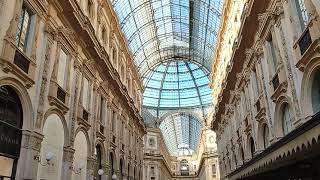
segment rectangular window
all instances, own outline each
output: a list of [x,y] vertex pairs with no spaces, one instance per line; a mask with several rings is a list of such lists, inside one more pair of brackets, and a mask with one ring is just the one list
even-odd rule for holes
[[302,31],[303,31],[307,24],[309,19],[309,17],[305,4],[304,0],[295,0],[296,6],[296,7],[298,14],[300,24]]
[[101,95],[100,108],[100,121],[103,125],[104,122],[105,116],[105,100]]
[[272,38],[272,36],[270,33],[269,39],[267,41],[268,48],[270,53],[269,56],[271,57],[269,57],[267,62],[269,63],[272,73],[275,74],[277,67],[276,48],[275,50],[274,42]]
[[259,93],[258,83],[256,69],[253,69],[252,72],[251,76],[252,82],[252,86],[254,93],[253,91],[254,95],[254,99],[255,101],[258,97]]
[[85,79],[84,77],[83,86],[83,98],[82,96],[83,100],[82,98],[83,107],[87,110],[89,110],[89,82],[86,77]]
[[154,167],[150,167],[150,176],[153,176],[151,177],[155,176],[155,168]]
[[216,165],[214,164],[212,164],[212,175],[215,176],[216,174]]
[[17,31],[16,36],[16,41],[18,48],[24,52],[26,52],[28,39],[30,34],[29,31],[30,31],[31,19],[32,14],[31,13],[27,8],[23,5],[21,13],[19,18]]
[[116,130],[115,129],[116,117],[116,115],[115,111],[112,111],[112,123],[111,121],[112,125],[111,123],[112,131]]
[[67,55],[65,51],[61,49],[60,52],[58,66],[57,79],[58,85],[64,89],[66,88],[66,78],[67,72],[66,74],[67,70]]

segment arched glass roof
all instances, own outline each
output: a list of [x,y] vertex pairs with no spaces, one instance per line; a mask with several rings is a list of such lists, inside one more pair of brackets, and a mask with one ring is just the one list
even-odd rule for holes
[[150,71],[143,77],[145,88],[143,103],[145,107],[168,108],[172,108],[191,107],[207,105],[211,103],[211,91],[208,85],[209,81],[208,77],[208,73],[196,64],[186,61],[173,61],[169,62],[166,62],[159,65]]
[[169,151],[172,156],[179,156],[192,155],[196,150],[199,144],[202,125],[198,119],[189,114],[181,113],[174,113],[164,119],[160,125],[160,128],[164,137],[165,142],[167,147]]
[[154,66],[160,62],[163,62],[178,58],[183,58],[187,60],[196,62],[204,66],[207,70],[211,69],[212,60],[219,27],[223,0],[112,0],[112,4],[119,19],[121,27],[127,39],[129,47],[133,55],[136,66],[137,65],[139,73],[143,75]]

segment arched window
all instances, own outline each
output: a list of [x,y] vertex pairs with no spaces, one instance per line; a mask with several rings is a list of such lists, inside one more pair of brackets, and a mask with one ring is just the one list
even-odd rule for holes
[[311,97],[312,101],[312,104],[313,112],[316,113],[320,111],[320,70],[319,68],[315,74],[312,85],[312,99]]
[[[0,86],[0,138],[0,155],[0,166],[4,171],[0,171],[0,179],[15,179],[15,175],[17,162],[20,154],[21,140],[22,135],[23,113],[21,102],[19,97],[15,90],[9,86]],[[8,138],[12,141],[7,141]],[[7,169],[8,171],[4,170]]]
[[189,174],[189,165],[187,160],[186,159],[182,159],[184,160],[181,160],[180,165],[180,169],[182,177],[183,176],[188,176]]
[[97,145],[95,149],[96,162],[95,171],[95,179],[101,180],[102,176],[101,178],[101,175],[98,175],[98,170],[101,169],[102,169],[102,160],[101,149],[100,145]]
[[254,141],[252,137],[251,136],[249,141],[250,145],[250,149],[251,157],[253,157],[255,152],[255,148]]
[[286,135],[293,129],[293,125],[292,125],[294,117],[293,116],[292,110],[291,109],[289,105],[289,104],[286,103],[283,107],[282,114],[282,122],[283,134]]
[[267,148],[269,145],[269,129],[266,123],[263,128],[263,136],[264,148]]

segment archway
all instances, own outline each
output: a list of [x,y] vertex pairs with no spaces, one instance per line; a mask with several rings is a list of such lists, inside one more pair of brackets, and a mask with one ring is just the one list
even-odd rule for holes
[[64,128],[60,117],[56,114],[53,114],[49,115],[45,122],[43,129],[43,133],[44,137],[41,145],[40,154],[41,160],[43,161],[45,160],[46,154],[51,153],[53,156],[51,160],[50,161],[50,165],[52,162],[52,165],[44,166],[38,166],[38,173],[37,175],[38,179],[44,179],[53,180],[60,179],[61,175],[61,170],[63,154],[64,138]]
[[0,179],[6,178],[10,178],[15,179],[15,177],[17,166],[17,162],[19,158],[20,154],[21,140],[22,136],[23,116],[23,111],[21,102],[19,97],[15,90],[11,86],[5,85],[0,87],[0,137],[1,135],[0,142],[0,168],[1,166],[0,175]]
[[96,145],[94,155],[95,153],[96,161],[94,169],[94,175],[95,179],[100,180],[102,179],[102,176],[98,174],[99,169],[102,169],[102,150],[100,145],[98,145],[100,144]]
[[88,143],[87,138],[83,131],[79,131],[75,138],[74,145],[74,150],[75,148],[73,167],[74,171],[72,173],[72,180],[86,180],[87,164],[88,147]]

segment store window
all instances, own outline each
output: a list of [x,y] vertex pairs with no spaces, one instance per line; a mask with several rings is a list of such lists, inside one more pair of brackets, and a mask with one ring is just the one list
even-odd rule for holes
[[22,133],[23,113],[21,104],[20,99],[15,90],[10,87],[5,85],[0,87],[0,147],[0,179],[15,179],[16,168],[18,159],[20,154],[21,141]]

